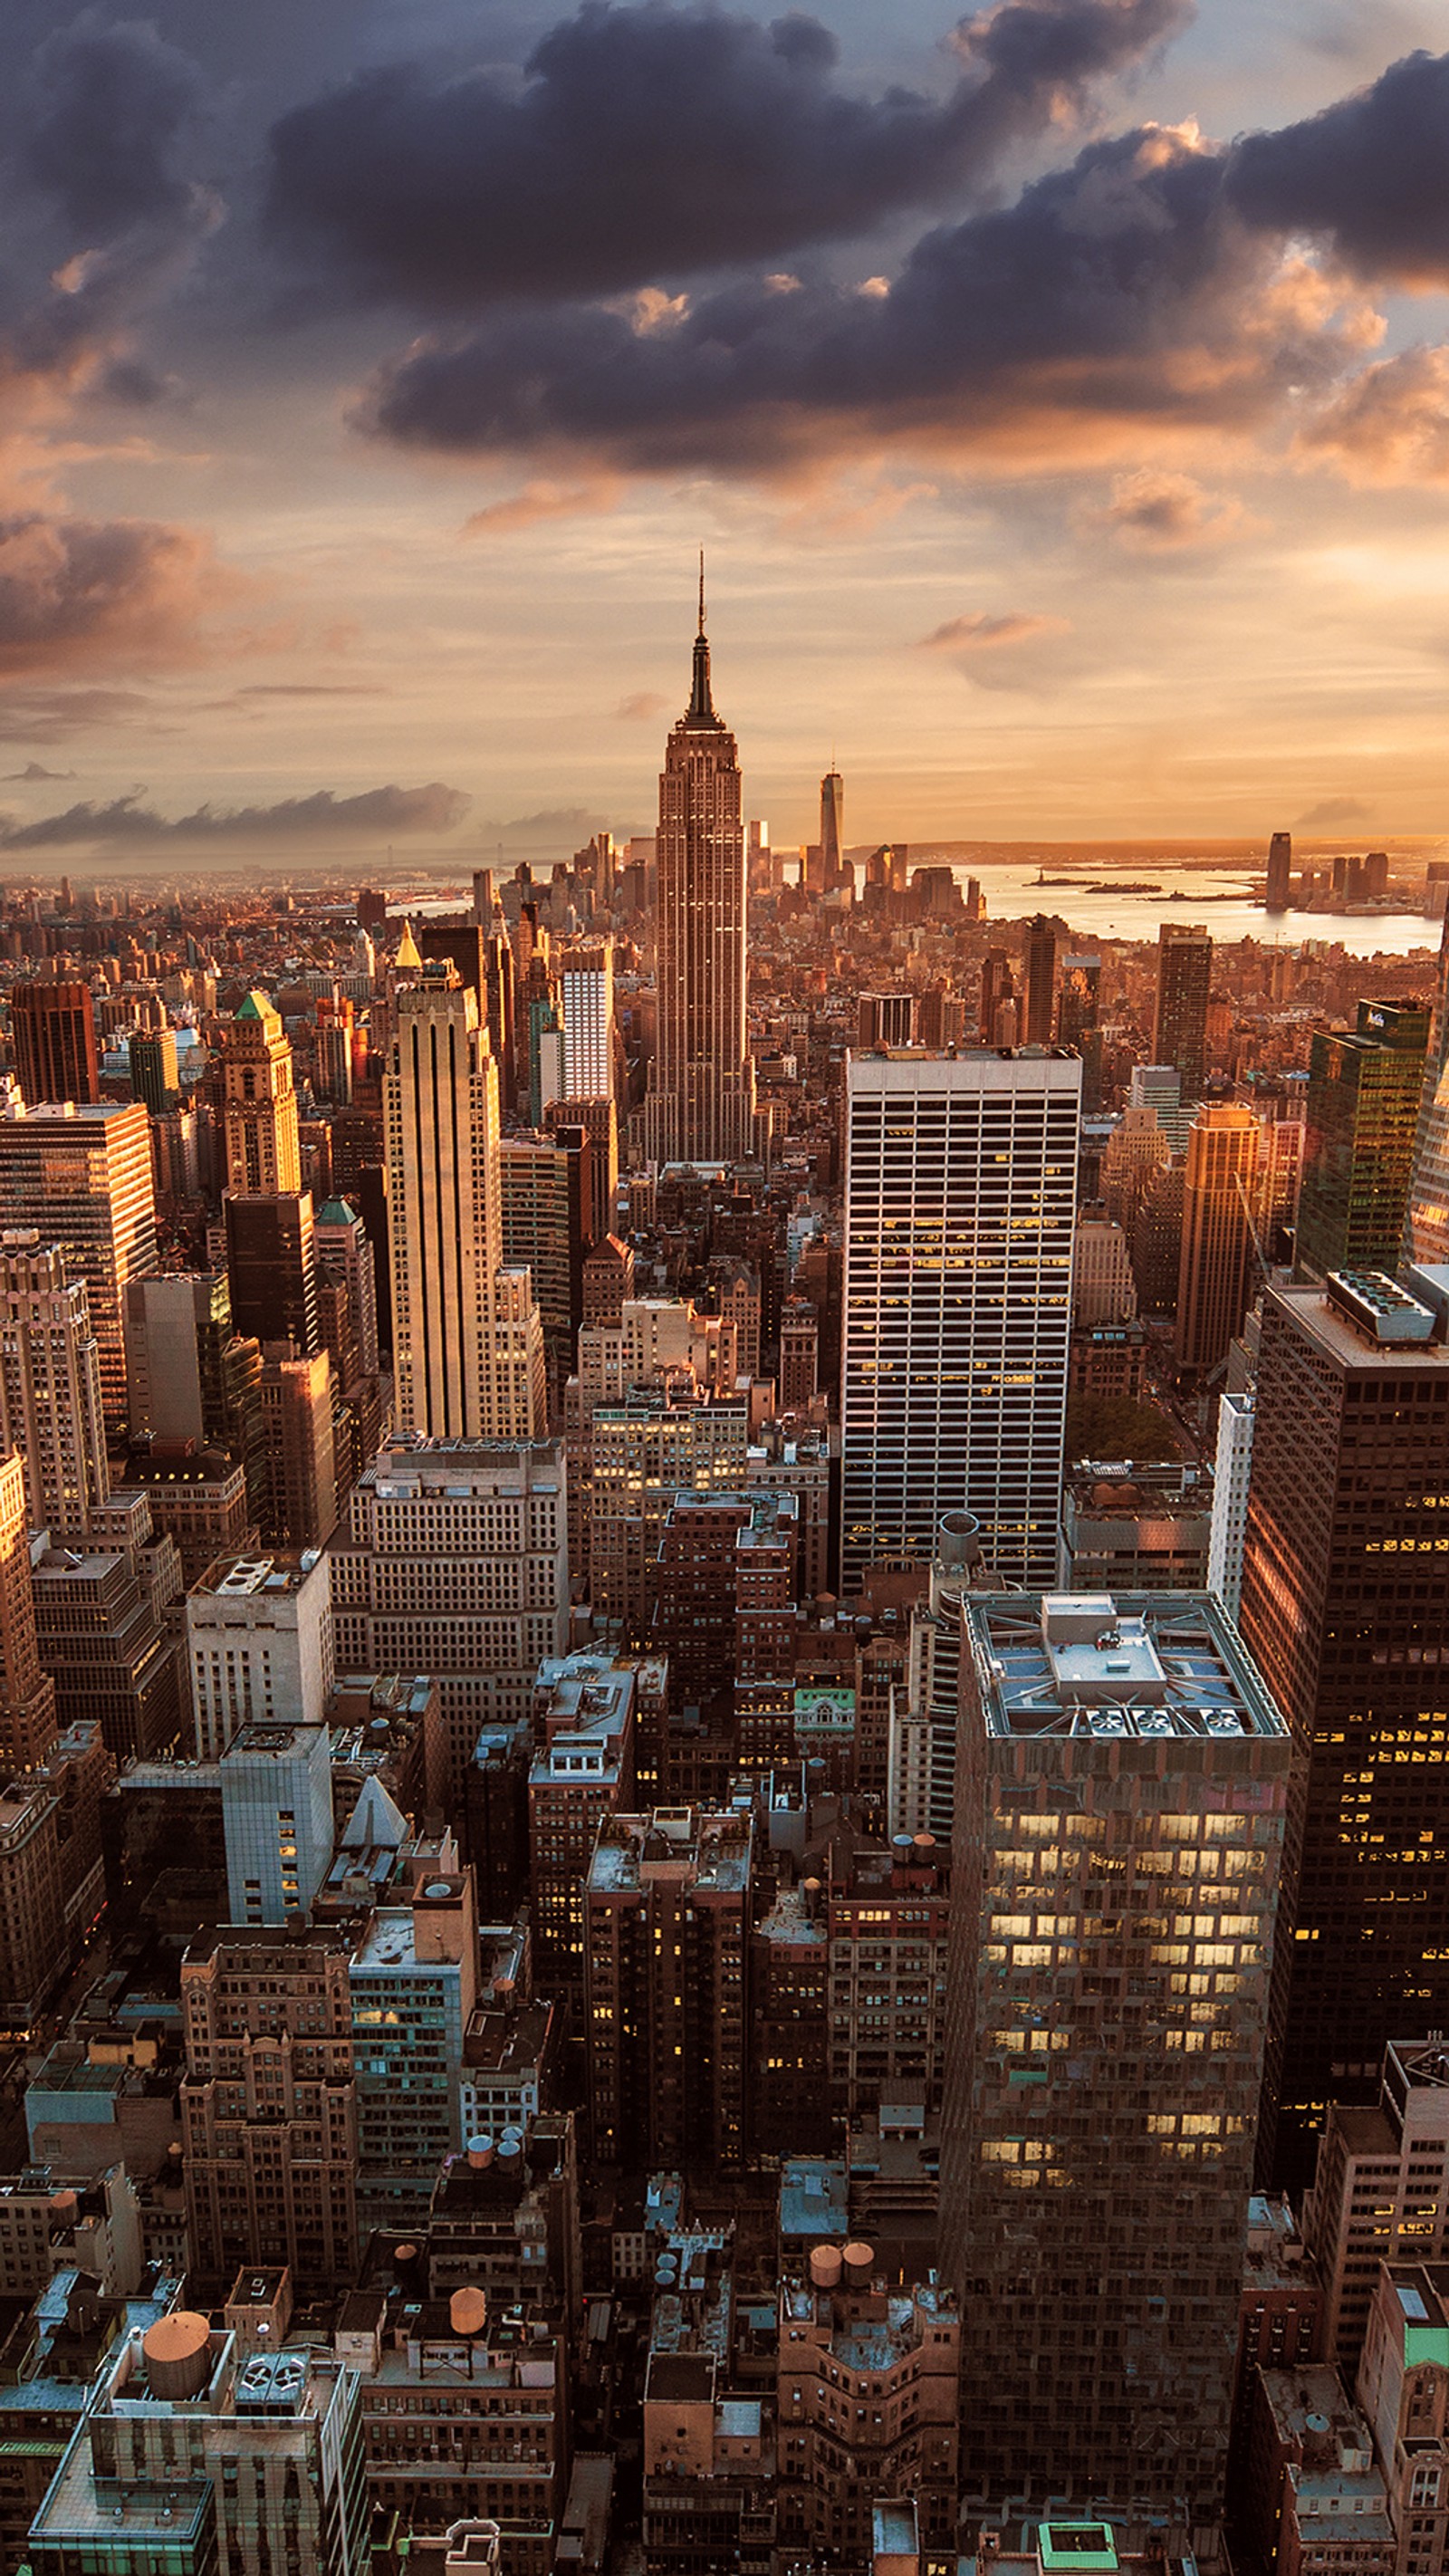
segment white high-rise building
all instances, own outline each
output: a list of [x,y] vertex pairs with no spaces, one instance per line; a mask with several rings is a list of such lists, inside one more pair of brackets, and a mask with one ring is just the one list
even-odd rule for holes
[[1038,1051],[933,1053],[898,1050],[847,1059],[847,1151],[842,1386],[842,1591],[851,1595],[873,1561],[906,1559],[929,1566],[943,1514],[964,1508],[978,1519],[984,1553],[999,1580],[1049,1585],[1055,1578],[1066,1399],[1081,1077],[1080,1059]]
[[613,1088],[613,942],[608,938],[563,954],[559,979],[563,1021],[563,1083],[557,1097],[580,1100],[609,1098]]
[[1191,1104],[1184,1106],[1182,1098],[1182,1077],[1177,1065],[1138,1064],[1131,1069],[1128,1106],[1133,1109],[1151,1109],[1174,1151],[1184,1150],[1193,1112]]
[[195,1751],[200,1760],[216,1761],[243,1730],[255,1725],[287,1729],[320,1725],[335,1676],[334,1636],[329,1559],[310,1550],[221,1558],[185,1598],[186,1647],[195,1722]]
[[474,995],[449,967],[428,974],[396,997],[397,1031],[384,1088],[386,1149],[390,1175],[390,1236],[397,1423],[400,1431],[433,1437],[531,1439],[547,1419],[542,1331],[527,1271],[504,1270],[501,1261],[498,1074]]
[[1255,1396],[1251,1391],[1223,1394],[1219,1408],[1207,1584],[1236,1623],[1239,1613],[1255,1420]]

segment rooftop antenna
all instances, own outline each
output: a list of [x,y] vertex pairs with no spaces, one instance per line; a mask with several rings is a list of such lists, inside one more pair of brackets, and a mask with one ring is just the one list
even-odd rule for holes
[[705,630],[706,613],[705,590],[705,552],[701,546],[699,559],[698,633],[703,636]]

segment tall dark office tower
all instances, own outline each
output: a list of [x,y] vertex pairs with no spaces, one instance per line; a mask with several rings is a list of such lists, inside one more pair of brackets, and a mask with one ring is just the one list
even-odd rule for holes
[[820,796],[820,825],[821,881],[825,891],[833,891],[852,879],[845,858],[844,829],[844,788],[842,776],[833,764],[821,781]]
[[998,1044],[998,1019],[1003,1007],[1015,1001],[1015,986],[1011,964],[1004,950],[993,948],[987,951],[981,965],[977,1019],[979,1040],[984,1047]]
[[1176,1066],[1181,1078],[1181,1099],[1184,1106],[1195,1104],[1202,1094],[1206,1072],[1206,1023],[1212,971],[1213,941],[1205,928],[1165,923],[1160,928],[1157,1002],[1154,1029],[1154,1064]]
[[1100,956],[1071,955],[1064,958],[1057,1007],[1057,1042],[1078,1052],[1083,1062],[1083,1115],[1090,1116],[1100,1113],[1102,1098],[1102,1042],[1099,1024],[1101,963]]
[[657,927],[658,1029],[654,1089],[645,1111],[649,1150],[659,1161],[736,1162],[748,1156],[753,1146],[754,1070],[746,1040],[746,861],[737,742],[713,707],[702,573],[690,704],[669,737],[660,784]]
[[136,1031],[130,1039],[128,1061],[133,1096],[157,1115],[175,1107],[180,1097],[180,1082],[176,1033],[169,1029]]
[[[1442,1679],[1449,1661],[1449,1363],[1441,1318],[1382,1276],[1270,1291],[1265,1300],[1240,1610],[1240,1629],[1293,1733],[1298,1762],[1272,1998],[1261,2171],[1302,2180],[1310,2168],[1310,2132],[1332,2099],[1374,2099],[1382,2050],[1395,2032],[1449,2024],[1449,1956],[1440,1921],[1449,1847],[1449,1775]],[[1443,1283],[1410,1272],[1436,1303]]]
[[13,987],[10,998],[11,1026],[16,1076],[22,1096],[30,1108],[61,1102],[94,1103],[99,1100],[99,1061],[93,1000],[88,986],[77,982],[29,981]]
[[1354,1031],[1316,1031],[1311,1044],[1305,1145],[1296,1242],[1299,1273],[1320,1278],[1336,1270],[1393,1269],[1401,1254],[1408,1214],[1429,1036],[1429,1012],[1415,1003],[1403,1006],[1360,1002]]
[[500,911],[486,947],[487,1022],[492,1050],[499,1067],[500,1114],[510,1120],[517,1110],[516,1052],[516,998],[514,953]]
[[487,932],[474,921],[447,920],[439,922],[420,922],[416,929],[417,944],[424,961],[450,961],[462,985],[473,992],[481,1021],[487,1017]]
[[1449,912],[1446,908],[1437,965],[1432,1024],[1424,1072],[1407,1227],[1408,1249],[1416,1262],[1449,1263]]
[[944,2283],[991,2325],[962,2343],[963,2485],[989,2499],[994,2523],[1010,2498],[1069,2497],[1211,2525],[1221,2512],[1267,1991],[1290,1756],[1288,1733],[1220,1605],[1203,1594],[965,1594],[959,1597],[961,1644],[941,2178],[941,2264]]
[[1036,915],[1028,927],[1025,968],[1026,986],[1026,1015],[1023,1041],[1030,1044],[1051,1045],[1055,1015],[1056,935],[1052,923],[1046,916]]
[[268,1196],[229,1192],[224,1196],[228,1272],[234,1333],[264,1342],[290,1338],[303,1356],[312,1356],[319,1346],[316,1294],[313,1202],[309,1192],[292,1192]]
[[1280,831],[1272,833],[1268,855],[1265,902],[1268,913],[1281,913],[1289,908],[1292,854],[1291,832]]
[[917,1041],[917,997],[908,990],[886,993],[861,993],[857,1003],[857,1042],[863,1052],[882,1046],[909,1047]]

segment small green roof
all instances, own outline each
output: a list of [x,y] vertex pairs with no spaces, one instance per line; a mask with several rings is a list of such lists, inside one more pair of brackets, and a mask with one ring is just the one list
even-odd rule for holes
[[234,1018],[260,1021],[270,1006],[265,997],[254,990],[249,991],[237,1008]]
[[333,1196],[318,1213],[314,1222],[325,1225],[351,1225],[357,1221],[357,1211],[340,1196]]
[[1042,2571],[1072,2569],[1108,2572],[1112,2576],[1119,2565],[1111,2527],[1099,2522],[1052,2522],[1039,2524],[1039,2553]]

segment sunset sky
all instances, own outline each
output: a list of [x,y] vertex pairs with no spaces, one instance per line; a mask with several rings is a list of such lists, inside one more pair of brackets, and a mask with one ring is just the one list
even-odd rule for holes
[[0,23],[0,478],[0,874],[162,851],[312,857],[362,847],[552,858],[597,826],[649,827],[664,733],[686,697],[696,548],[707,546],[717,699],[740,739],[748,805],[785,844],[812,835],[816,779],[833,751],[845,775],[850,839],[1449,831],[1449,0],[1005,0],[959,19],[920,0],[834,0],[772,19],[644,2],[571,11],[514,0],[167,0],[148,15],[11,0]]

